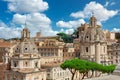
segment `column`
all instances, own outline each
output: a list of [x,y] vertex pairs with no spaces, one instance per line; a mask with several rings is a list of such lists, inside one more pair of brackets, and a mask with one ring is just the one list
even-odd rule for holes
[[98,63],[100,63],[100,43],[98,41],[95,45],[95,61]]
[[[100,65],[100,43],[98,42],[96,42],[95,47],[95,59],[96,63],[99,63]],[[95,71],[95,76],[98,76],[99,72],[97,71]]]

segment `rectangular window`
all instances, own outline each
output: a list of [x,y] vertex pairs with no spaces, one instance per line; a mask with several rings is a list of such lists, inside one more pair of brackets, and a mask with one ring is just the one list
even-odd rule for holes
[[86,52],[88,52],[88,47],[86,47]]

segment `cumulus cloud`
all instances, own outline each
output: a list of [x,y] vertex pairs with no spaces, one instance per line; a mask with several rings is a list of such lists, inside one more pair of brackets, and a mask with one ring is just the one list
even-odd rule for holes
[[32,36],[35,36],[36,32],[40,31],[41,29],[43,36],[52,36],[56,34],[57,33],[59,32],[57,31],[53,31],[51,25],[51,20],[44,14],[36,12],[36,13],[27,14],[27,15],[16,14],[13,16],[13,20],[12,20],[14,24],[18,25],[22,25],[20,26],[23,27],[25,26],[25,21],[26,23],[26,24],[29,29],[32,33]]
[[79,20],[67,21],[69,22],[59,21],[55,24],[60,27],[67,28],[75,28],[82,24],[84,24],[86,22],[82,19],[77,19]]
[[[19,37],[21,36],[21,32],[22,30],[25,26],[25,20],[27,24],[26,26],[31,32],[31,36],[35,36],[36,32],[40,31],[40,30],[42,31],[42,35],[45,36],[54,36],[60,31],[56,31],[52,30],[51,25],[50,27],[51,21],[45,14],[37,13],[30,13],[32,14],[28,14],[27,17],[27,22],[26,19],[26,15],[16,14],[13,16],[13,18],[12,22],[9,27],[4,23],[5,22],[0,21],[0,38],[4,38],[8,39],[10,38]],[[19,27],[19,28],[17,27],[18,25]]]
[[4,22],[0,21],[0,38],[4,38],[7,39],[16,37],[20,37],[20,34],[21,28],[12,27],[8,27]]
[[72,34],[74,31],[74,29],[72,28],[68,29],[65,29],[67,30],[61,29],[60,32],[63,32],[67,34]]
[[[25,27],[25,23],[27,24],[26,27],[28,27],[29,31],[30,29],[31,35],[31,36],[35,36],[36,32],[41,31],[42,31],[42,35],[45,36],[52,36],[56,35],[59,31],[54,31],[51,26],[51,20],[43,13],[42,12],[48,9],[49,5],[48,7],[48,3],[42,0],[3,0],[8,2],[8,8],[10,12],[15,12],[15,15],[14,13],[13,18],[10,24],[9,23],[9,28],[5,23],[1,22],[0,23],[0,35],[1,33],[0,37],[3,38],[7,38],[20,37],[21,30]],[[24,13],[26,14],[23,14]]]
[[8,9],[13,12],[25,13],[34,12],[42,12],[48,9],[48,3],[42,0],[3,0],[8,2]]
[[[93,1],[87,4],[86,5],[83,10],[83,11],[74,12],[69,15],[72,17],[77,19],[79,20],[67,21],[69,22],[62,21],[58,21],[56,24],[57,26],[65,28],[69,28],[78,27],[81,23],[85,23],[84,19],[87,18],[89,18],[90,17],[92,12],[94,12],[94,16],[97,18],[98,22],[97,23],[101,25],[102,25],[101,22],[105,21],[114,16],[119,12],[116,10],[109,10],[99,3]],[[108,2],[106,2],[105,6],[107,6],[111,3]],[[111,4],[113,4],[112,2]],[[79,19],[80,18],[82,19]]]
[[120,32],[120,28],[113,28],[112,32]]
[[[83,10],[83,11],[74,12],[70,14],[71,17],[78,18],[88,18],[91,14],[91,12],[94,12],[94,14],[98,21],[103,22],[101,21],[105,21],[114,16],[119,12],[116,10],[109,10],[99,3],[93,1],[87,4],[86,5],[84,9]],[[106,6],[109,4],[107,1]]]

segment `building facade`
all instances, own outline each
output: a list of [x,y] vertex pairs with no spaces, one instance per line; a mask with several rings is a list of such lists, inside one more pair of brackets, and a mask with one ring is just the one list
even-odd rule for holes
[[76,56],[74,47],[73,43],[65,43],[63,50],[63,60],[66,61],[64,60],[69,60],[75,58]]
[[[28,29],[26,28],[24,28],[21,34],[22,34],[21,41],[17,43],[14,49],[13,54],[12,56],[8,56],[6,59],[6,55],[4,59],[6,60],[9,65],[10,63],[10,68],[12,69],[5,71],[5,80],[46,80],[46,73],[45,71],[41,69],[40,59],[41,57],[39,53],[38,55],[38,51],[36,46],[33,41],[32,43],[30,40],[30,33]],[[8,54],[10,53],[5,53]]]
[[104,33],[101,29],[101,26],[99,25],[97,25],[97,20],[94,16],[93,14],[89,21],[89,24],[82,24],[80,25],[82,26],[78,27],[79,35],[80,54],[80,58],[92,61],[96,61],[94,62],[105,64],[107,61],[107,46],[106,37]]
[[41,56],[41,64],[51,63],[55,62],[54,63],[62,62],[63,60],[63,44],[64,46],[63,42],[60,42],[56,40],[52,39],[47,39],[41,42],[39,42],[38,49],[39,53]]
[[114,43],[116,44],[108,45],[108,55],[110,62],[109,60],[109,64],[115,64],[116,65],[120,63],[120,43]]
[[[4,64],[8,65],[9,68],[6,68],[4,71],[5,74],[2,74],[1,77],[2,79],[4,76],[4,80],[71,80],[71,73],[68,69],[64,70],[61,68],[60,67],[60,66],[63,61],[63,53],[64,43],[62,42],[60,42],[54,39],[46,39],[40,42],[37,42],[35,45],[35,42],[30,39],[30,30],[29,32],[28,28],[24,28],[21,33],[21,37],[20,41],[15,44],[13,48],[12,47],[12,52],[10,52],[11,49],[7,48],[6,51],[5,55],[3,56],[3,60]],[[66,45],[67,52],[74,52],[74,48],[68,45]],[[2,70],[1,72],[3,72]]]
[[2,57],[3,58],[2,56],[4,56],[6,52],[6,49],[9,49],[11,54],[13,51],[12,51],[14,46],[15,45],[11,43],[6,41],[0,41],[0,62],[4,62],[3,61]]

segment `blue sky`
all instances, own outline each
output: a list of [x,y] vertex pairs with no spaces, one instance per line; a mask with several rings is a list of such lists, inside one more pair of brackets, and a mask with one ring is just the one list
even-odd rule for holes
[[103,29],[116,32],[120,32],[120,12],[119,14],[120,6],[120,1],[118,0],[76,0],[0,0],[0,38],[7,38],[20,37],[20,32],[24,27],[25,21],[27,24],[27,26],[31,32],[31,36],[35,36],[35,33],[41,30],[43,36],[53,36],[57,33],[60,32],[64,32],[68,34],[72,33],[81,23],[88,23],[90,17],[92,12],[94,12],[94,16],[98,19],[98,24],[102,25],[102,29]]

